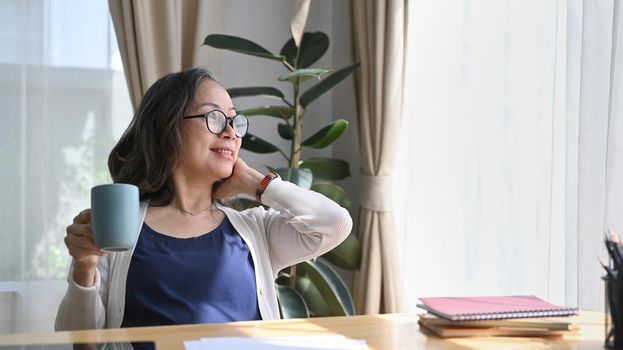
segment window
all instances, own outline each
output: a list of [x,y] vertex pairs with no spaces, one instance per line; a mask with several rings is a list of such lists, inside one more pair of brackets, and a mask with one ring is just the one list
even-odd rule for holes
[[[395,203],[397,223],[401,238],[405,296],[520,294],[536,294],[555,303],[575,303],[565,291],[565,268],[573,259],[573,248],[564,238],[573,227],[568,226],[566,207],[573,194],[565,191],[572,181],[577,158],[577,118],[565,106],[580,61],[570,49],[581,41],[579,34],[581,3],[574,1],[435,1],[415,0],[410,3],[406,105],[396,175]],[[414,306],[415,299],[405,297],[409,308]]]
[[[108,153],[131,119],[132,111],[113,28],[106,0],[88,1],[25,0],[0,2],[0,68],[0,101],[2,105],[0,137],[0,178],[3,188],[0,198],[0,236],[3,242],[0,246],[0,292],[21,293],[18,304],[14,299],[11,309],[22,318],[28,319],[28,297],[38,301],[48,297],[52,319],[66,284],[55,282],[66,277],[70,259],[63,242],[66,227],[80,210],[89,207],[89,190],[94,185],[110,181],[107,168]],[[0,318],[0,332],[43,330],[53,329],[50,317],[41,315],[42,310],[31,309],[33,320],[48,317],[40,326],[23,321],[25,329],[13,320]],[[30,287],[34,281],[51,281],[37,287]],[[7,300],[0,298],[0,305]]]

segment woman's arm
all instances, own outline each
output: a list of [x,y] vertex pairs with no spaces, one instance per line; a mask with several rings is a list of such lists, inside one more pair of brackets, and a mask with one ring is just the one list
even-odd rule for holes
[[94,243],[91,226],[91,211],[87,209],[79,213],[74,219],[72,224],[67,227],[67,234],[64,241],[72,258],[72,262],[68,277],[68,289],[59,307],[55,323],[55,330],[93,329],[105,327],[105,303],[107,295],[108,258]]
[[105,301],[107,296],[108,272],[108,257],[99,258],[98,267],[94,271],[94,284],[88,287],[82,286],[74,280],[75,263],[73,261],[67,278],[68,286],[66,293],[59,306],[55,322],[55,331],[105,328],[106,318],[106,312]]
[[[269,183],[261,195],[261,202],[274,209],[266,212],[263,219],[273,270],[277,271],[284,267],[321,255],[335,247],[347,237],[352,227],[352,220],[348,211],[323,195],[313,191],[304,189],[286,181],[276,178]],[[226,198],[243,193],[254,197],[258,187],[264,175],[249,167],[239,158],[235,165],[231,176],[215,187],[214,198]]]
[[271,207],[275,211],[269,211],[265,220],[268,244],[274,271],[323,254],[340,244],[348,235],[351,231],[353,223],[348,211],[323,195],[319,193],[301,188],[289,182],[274,178],[269,184],[261,197],[262,203]]

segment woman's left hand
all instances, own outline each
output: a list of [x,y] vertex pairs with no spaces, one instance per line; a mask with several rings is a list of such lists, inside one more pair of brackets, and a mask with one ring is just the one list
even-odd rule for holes
[[224,199],[233,197],[240,194],[247,194],[254,197],[255,196],[255,192],[259,184],[263,177],[263,175],[254,169],[248,166],[241,158],[237,158],[233,168],[232,175],[214,184],[213,191],[213,199]]

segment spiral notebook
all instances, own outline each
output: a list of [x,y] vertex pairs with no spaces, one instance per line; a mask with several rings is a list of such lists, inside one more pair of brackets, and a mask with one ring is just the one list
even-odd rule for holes
[[447,319],[453,321],[470,321],[538,317],[548,317],[577,315],[579,309],[572,307],[564,307],[551,304],[535,296],[484,296],[482,297],[444,297],[420,298],[421,304],[418,304],[419,307],[428,311],[433,314]]

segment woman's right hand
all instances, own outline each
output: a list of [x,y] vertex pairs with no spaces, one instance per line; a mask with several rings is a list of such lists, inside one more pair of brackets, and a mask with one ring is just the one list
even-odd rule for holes
[[91,225],[91,209],[85,209],[78,214],[74,219],[72,224],[68,226],[66,230],[67,234],[64,240],[70,254],[74,260],[74,269],[73,278],[76,283],[85,287],[94,285],[95,270],[100,257],[107,254],[103,252],[95,245],[93,237]]

